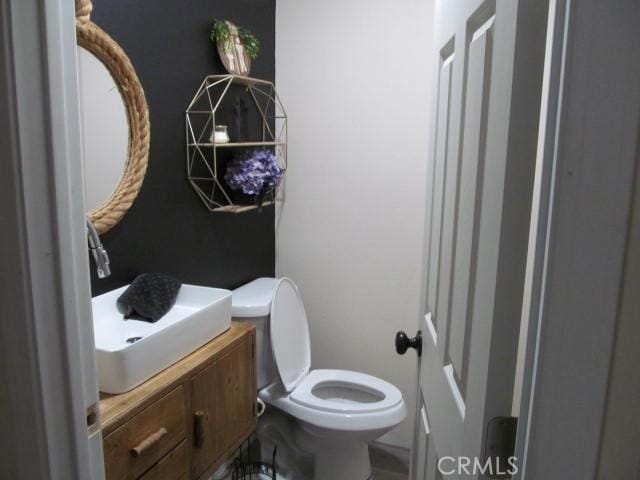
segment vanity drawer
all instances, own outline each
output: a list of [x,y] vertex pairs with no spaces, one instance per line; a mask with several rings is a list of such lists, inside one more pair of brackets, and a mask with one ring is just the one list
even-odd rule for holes
[[187,480],[189,471],[188,456],[188,450],[186,440],[185,440],[138,480]]
[[157,401],[135,416],[126,423],[104,438],[104,447],[106,479],[111,480],[136,479],[157,462],[177,445],[186,438],[186,423],[184,389],[180,386]]

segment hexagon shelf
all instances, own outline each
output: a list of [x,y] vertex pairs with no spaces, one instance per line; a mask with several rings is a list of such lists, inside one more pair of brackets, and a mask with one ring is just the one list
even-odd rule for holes
[[[213,75],[205,78],[186,111],[186,144],[188,180],[209,211],[239,213],[259,207],[256,198],[241,194],[231,189],[225,180],[228,163],[239,156],[246,155],[251,149],[273,149],[280,165],[287,171],[287,117],[273,82],[234,75]],[[215,126],[226,125],[229,130],[229,142],[217,142],[214,134]],[[273,204],[277,199],[282,179],[279,184],[265,199],[261,199],[261,205]]]

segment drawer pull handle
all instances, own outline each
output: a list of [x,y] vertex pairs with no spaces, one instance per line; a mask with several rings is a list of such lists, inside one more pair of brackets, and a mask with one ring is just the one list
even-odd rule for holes
[[168,434],[167,429],[163,427],[154,433],[153,433],[140,442],[137,446],[134,447],[129,451],[132,456],[137,458],[150,448],[159,442],[164,436]]
[[206,412],[199,410],[194,413],[194,446],[197,448],[201,448],[204,443],[204,423],[206,416]]

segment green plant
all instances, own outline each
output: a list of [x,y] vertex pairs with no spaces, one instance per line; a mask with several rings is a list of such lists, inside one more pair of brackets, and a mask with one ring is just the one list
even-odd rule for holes
[[[229,25],[225,20],[215,20],[211,28],[210,37],[213,42],[221,42],[227,50],[231,48],[231,33]],[[257,37],[247,29],[241,27],[237,27],[239,37],[250,58],[254,59],[258,56],[260,49],[260,43]]]

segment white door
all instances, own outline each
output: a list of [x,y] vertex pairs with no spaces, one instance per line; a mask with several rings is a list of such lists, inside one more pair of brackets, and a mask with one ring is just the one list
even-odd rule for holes
[[[419,375],[419,394],[413,479],[484,478],[482,472],[487,472],[486,427],[491,418],[510,416],[521,311],[540,104],[547,4],[538,0],[437,0],[435,12],[435,84],[429,183],[424,266],[425,315],[420,322],[422,341]],[[507,464],[502,464],[498,473],[513,469]]]

